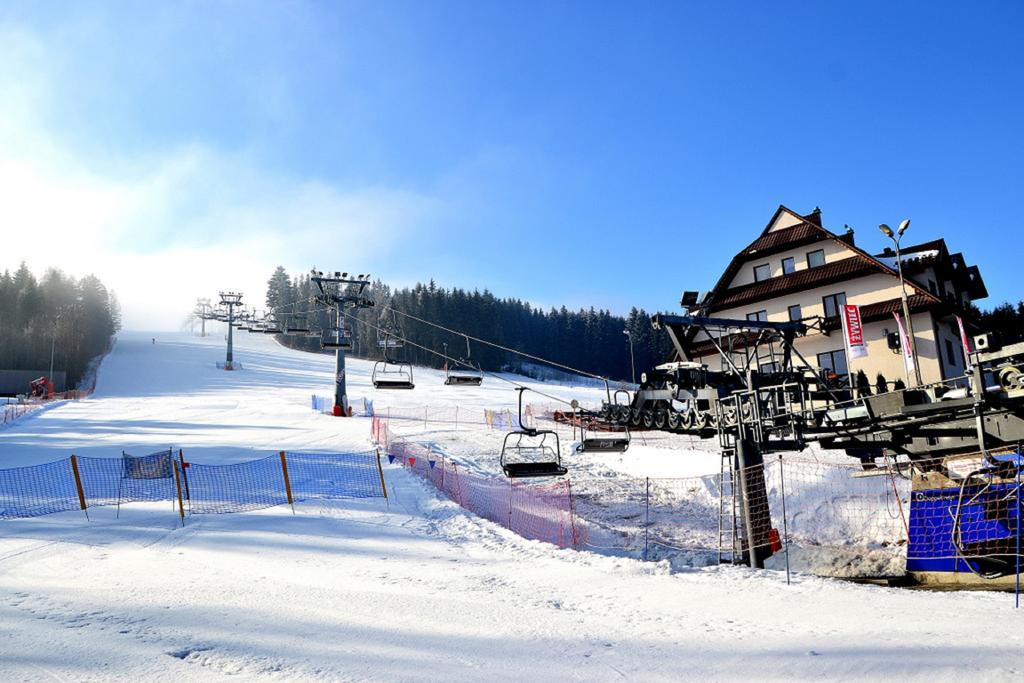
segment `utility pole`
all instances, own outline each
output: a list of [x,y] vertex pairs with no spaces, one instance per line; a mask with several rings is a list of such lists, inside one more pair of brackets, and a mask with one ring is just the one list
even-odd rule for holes
[[[347,272],[326,273],[313,269],[310,278],[320,291],[314,297],[317,303],[335,308],[336,332],[340,338],[344,325],[343,321],[345,316],[344,309],[368,308],[374,306],[374,301],[365,296],[364,291],[370,282],[370,274],[361,274],[350,277]],[[345,349],[338,344],[336,351],[335,391],[333,414],[337,416],[349,416],[349,407],[346,388],[345,361]]]
[[227,345],[225,370],[233,370],[233,348],[234,310],[235,306],[241,305],[242,294],[231,292],[220,292],[221,305],[227,307],[228,311],[228,324]]

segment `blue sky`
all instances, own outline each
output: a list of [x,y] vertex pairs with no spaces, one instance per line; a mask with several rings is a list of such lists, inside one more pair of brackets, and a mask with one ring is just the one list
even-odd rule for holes
[[873,251],[885,246],[876,224],[912,217],[911,240],[943,237],[981,267],[994,301],[1024,298],[1013,274],[1018,258],[1006,248],[1022,232],[1018,214],[1024,147],[1024,5],[1017,3],[680,3],[445,2],[5,3],[0,10],[0,184],[8,189],[0,220],[13,237],[0,252],[0,267],[57,265],[76,274],[94,271],[119,291],[128,327],[175,327],[196,297],[230,286],[257,293],[277,262],[296,273],[312,267],[367,271],[399,285],[427,279],[553,305],[672,309],[682,288],[709,288],[734,253],[756,236],[780,202],[805,213],[820,205],[828,228],[855,227],[861,246]]

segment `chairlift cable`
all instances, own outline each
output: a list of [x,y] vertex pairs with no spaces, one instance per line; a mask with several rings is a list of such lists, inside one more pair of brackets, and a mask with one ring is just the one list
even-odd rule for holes
[[581,375],[608,382],[609,378],[553,361],[476,337],[418,317],[392,307],[393,311],[418,322],[431,326],[457,336],[463,336],[468,340],[472,340],[498,349],[540,362]]
[[[535,393],[567,405],[572,405],[572,401],[545,392],[515,381],[494,373],[484,370],[479,371],[488,377],[492,377],[517,387],[529,390]],[[447,358],[444,354],[393,333],[389,333],[394,337],[409,345],[427,352],[442,358]],[[341,311],[344,315],[353,319],[361,325],[365,325],[379,332],[383,331],[381,328],[367,321],[362,321],[347,311]],[[450,359],[460,366],[467,367],[465,363],[450,357]]]

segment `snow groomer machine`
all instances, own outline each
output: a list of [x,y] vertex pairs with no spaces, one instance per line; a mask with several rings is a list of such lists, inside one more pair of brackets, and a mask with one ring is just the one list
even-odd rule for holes
[[897,475],[910,480],[907,567],[908,579],[923,584],[964,588],[1009,589],[1016,585],[1022,558],[1021,482],[1024,476],[1018,444],[1024,440],[1024,342],[1003,346],[989,335],[976,336],[965,375],[933,384],[876,393],[852,389],[848,378],[811,365],[796,348],[794,340],[821,326],[821,320],[782,322],[724,319],[694,315],[654,315],[651,324],[669,335],[677,357],[645,373],[629,404],[610,402],[603,405],[599,418],[635,429],[657,429],[719,439],[722,451],[723,500],[730,491],[734,499],[732,519],[734,534],[723,533],[725,560],[760,567],[775,548],[763,468],[765,453],[801,451],[812,441],[860,459],[864,469],[855,476]]

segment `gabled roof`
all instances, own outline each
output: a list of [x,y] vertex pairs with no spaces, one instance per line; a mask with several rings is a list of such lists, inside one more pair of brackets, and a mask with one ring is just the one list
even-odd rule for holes
[[[886,265],[873,256],[856,247],[849,237],[837,235],[822,227],[819,209],[806,216],[801,215],[781,204],[767,224],[759,237],[740,252],[732,259],[705,302],[705,309],[709,312],[741,305],[787,292],[827,283],[841,270],[845,272],[838,278],[843,279],[878,272],[898,278],[896,270]],[[731,289],[727,287],[744,264],[766,255],[806,244],[832,239],[853,253],[852,257],[818,268],[800,271],[779,277]],[[908,279],[908,285],[919,294],[936,303],[941,300]],[[772,231],[773,226],[779,218],[787,214],[790,220],[797,221],[795,225]],[[806,276],[806,281],[793,277],[804,273],[814,273]],[[834,265],[837,272],[828,269],[830,265]],[[765,285],[757,290],[754,285]],[[825,270],[820,274],[814,272]]]

